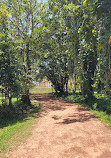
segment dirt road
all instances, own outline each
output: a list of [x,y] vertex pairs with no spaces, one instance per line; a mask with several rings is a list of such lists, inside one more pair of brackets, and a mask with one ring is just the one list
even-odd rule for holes
[[42,107],[42,111],[39,115],[40,118],[33,131],[31,137],[27,139],[27,141],[19,146],[15,151],[8,153],[7,158],[111,158],[111,130],[102,123],[91,113],[85,108],[62,100],[51,97],[46,94],[35,94],[37,95],[32,95],[33,99],[35,99],[36,102],[40,103]]

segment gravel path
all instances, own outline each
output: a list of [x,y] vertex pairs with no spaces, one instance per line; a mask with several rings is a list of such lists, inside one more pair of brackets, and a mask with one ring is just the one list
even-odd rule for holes
[[107,127],[100,121],[90,112],[85,108],[62,100],[51,97],[46,94],[32,94],[32,98],[37,102],[41,104],[42,108],[42,110],[39,115],[40,118],[33,131],[31,136],[27,140],[27,141],[19,146],[16,150],[9,153],[8,152],[7,158],[111,158],[111,130]]

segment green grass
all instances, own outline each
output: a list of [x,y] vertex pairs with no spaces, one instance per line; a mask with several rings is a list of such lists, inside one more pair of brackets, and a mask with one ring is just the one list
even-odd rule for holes
[[22,122],[20,121],[18,121],[14,124],[7,126],[9,127],[5,127],[1,129],[0,130],[0,151],[5,151],[11,149],[12,147],[16,147],[19,143],[23,142],[29,135],[31,130],[31,127],[34,122],[34,118],[29,117],[29,118],[22,120]]
[[70,94],[68,95],[63,95],[62,98],[70,102],[72,102],[86,107],[90,110],[101,120],[105,122],[111,127],[111,100],[106,97],[101,96],[100,98],[100,96],[98,97],[99,96],[95,97],[92,101],[85,102],[85,98],[81,95],[77,94]]
[[100,120],[106,122],[107,123],[110,128],[111,126],[111,115],[108,115],[104,112],[103,111],[91,110],[91,112],[95,114]]
[[31,93],[50,93],[54,92],[54,89],[52,87],[50,88],[37,87],[35,87],[31,89],[30,92]]
[[[17,98],[15,97],[13,97],[12,100],[12,104],[15,104],[17,102]],[[2,99],[5,99],[5,97],[2,98],[0,94],[0,107],[2,104]]]
[[29,136],[31,133],[33,126],[37,121],[39,119],[35,119],[37,115],[37,113],[40,109],[40,106],[38,104],[34,103],[33,102],[33,106],[28,110],[30,111],[27,111],[27,116],[26,114],[24,118],[18,118],[4,119],[0,119],[0,154],[3,155],[3,153],[15,148],[16,147],[21,143],[25,141]]

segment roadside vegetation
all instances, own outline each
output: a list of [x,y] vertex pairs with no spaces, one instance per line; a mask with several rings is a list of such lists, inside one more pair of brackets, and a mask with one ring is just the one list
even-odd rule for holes
[[26,105],[24,105],[20,102],[14,102],[13,104],[14,109],[13,110],[8,109],[8,114],[7,116],[0,113],[0,153],[3,154],[3,152],[6,152],[10,150],[15,148],[16,147],[21,143],[25,141],[29,136],[30,135],[33,128],[33,126],[37,121],[39,119],[34,119],[37,118],[37,114],[40,110],[40,106],[36,103],[35,104],[33,100],[31,103],[31,106],[29,107]]
[[73,103],[79,104],[79,105],[87,107],[88,109],[89,110],[95,114],[98,118],[99,119],[107,123],[109,127],[110,126],[111,128],[111,101],[108,97],[99,95],[99,97],[95,92],[95,96],[93,100],[91,101],[86,101],[84,97],[80,94],[82,93],[78,93],[72,94],[74,93],[68,93],[70,94],[65,94],[61,96],[57,95],[54,96],[59,97],[60,97],[65,100]]

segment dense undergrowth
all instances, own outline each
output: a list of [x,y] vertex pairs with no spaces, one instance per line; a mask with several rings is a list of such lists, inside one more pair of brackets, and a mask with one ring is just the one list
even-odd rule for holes
[[111,125],[111,100],[108,98],[104,96],[104,97],[100,95],[95,94],[94,99],[90,101],[87,100],[86,102],[86,99],[79,93],[75,93],[77,94],[68,93],[70,94],[56,95],[54,96],[59,97],[60,97],[70,102],[78,104],[86,107],[94,113],[95,113],[98,118],[108,123],[109,125],[110,127]]

